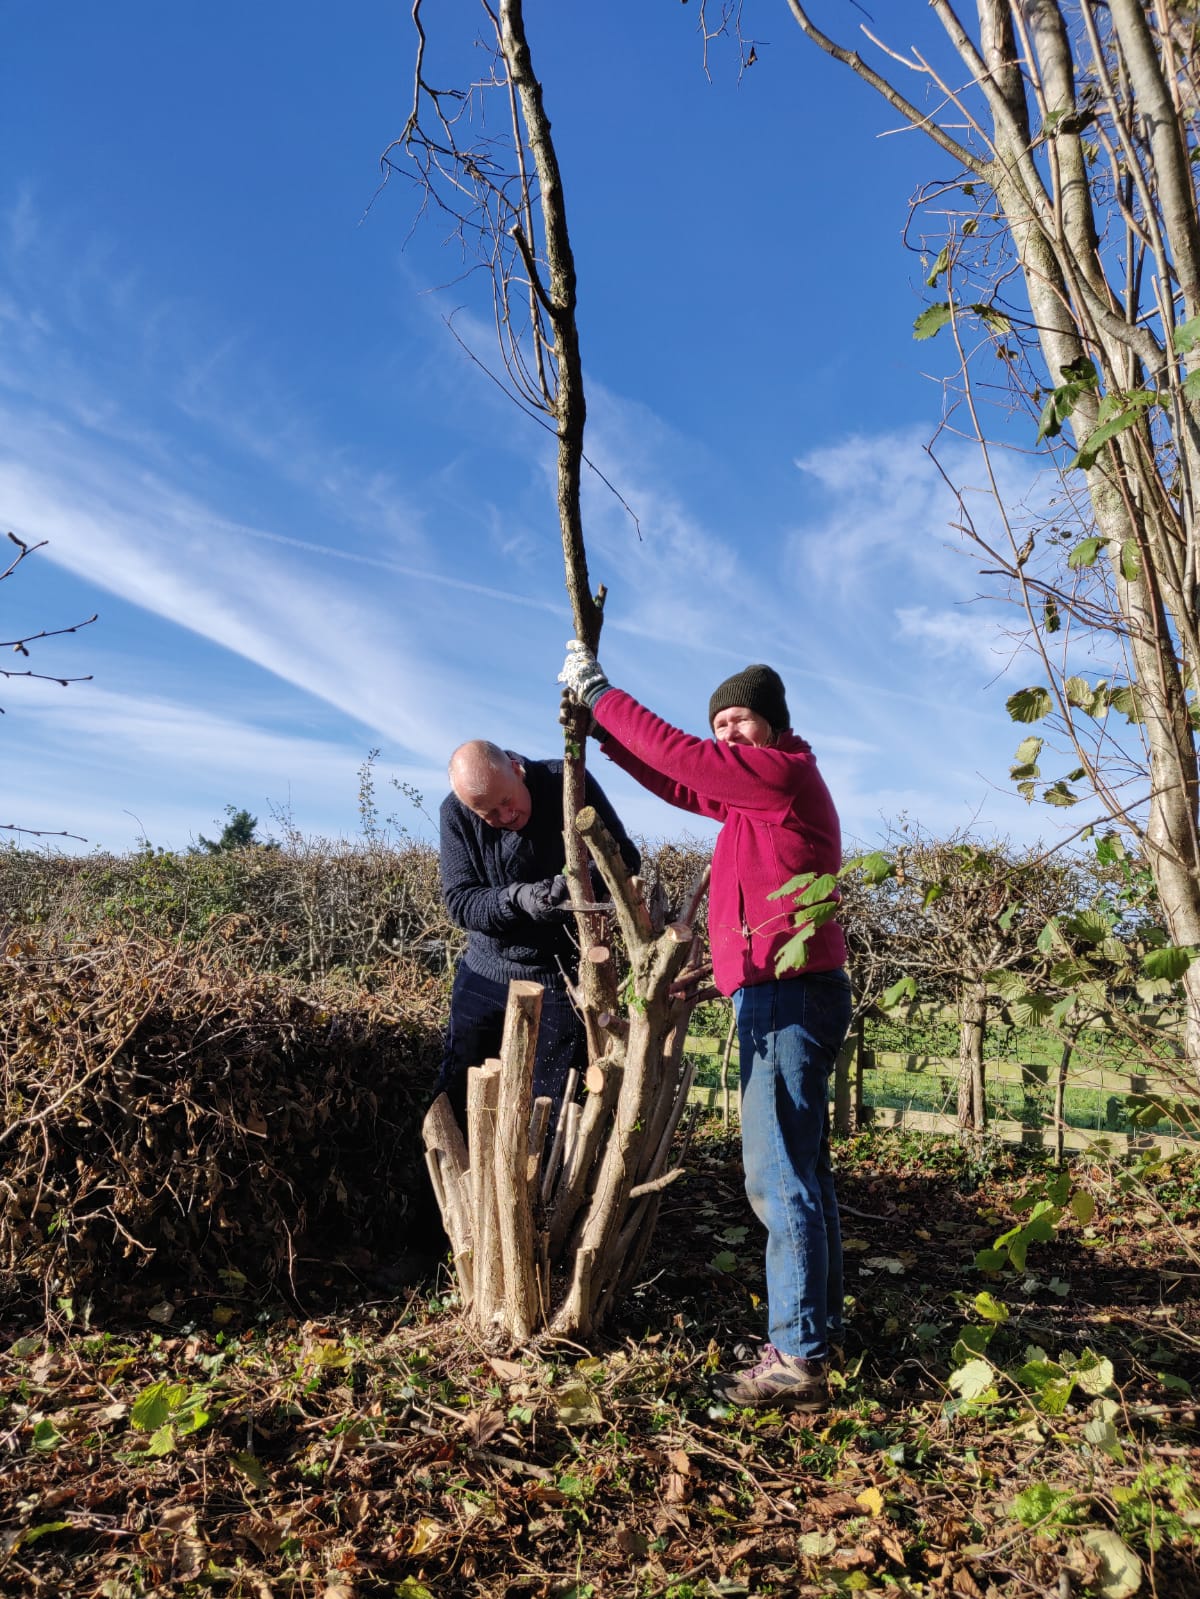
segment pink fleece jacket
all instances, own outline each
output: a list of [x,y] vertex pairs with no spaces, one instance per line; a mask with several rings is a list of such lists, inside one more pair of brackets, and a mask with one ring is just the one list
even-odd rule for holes
[[[770,748],[726,744],[689,735],[660,719],[623,691],[610,688],[598,701],[592,714],[602,728],[601,749],[652,793],[685,810],[723,823],[713,854],[709,904],[709,927],[715,986],[727,996],[741,987],[775,980],[775,955],[794,933],[792,901],[767,898],[798,873],[836,874],[841,864],[840,826],[833,802],[807,742],[788,731]],[[846,960],[844,936],[835,920],[818,929],[809,943],[807,962],[795,975],[838,969]]]

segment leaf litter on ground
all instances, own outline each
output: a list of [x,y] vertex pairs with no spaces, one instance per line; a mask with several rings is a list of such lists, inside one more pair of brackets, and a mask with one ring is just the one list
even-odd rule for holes
[[714,1131],[693,1144],[685,1190],[665,1210],[641,1283],[591,1350],[545,1342],[526,1352],[486,1348],[456,1315],[452,1286],[443,1279],[404,1298],[291,1308],[174,1293],[172,1321],[84,1327],[65,1318],[6,1329],[0,1344],[0,1442],[5,1460],[0,1593],[129,1599],[157,1592],[271,1599],[584,1593],[652,1599],[854,1591],[963,1596],[1063,1592],[1182,1599],[1199,1588],[1200,1470],[1193,1391],[1200,1374],[1200,1311],[1194,1291],[1200,1175],[1172,1178],[1168,1224],[1146,1225],[1144,1192],[1123,1193],[1100,1166],[1076,1169],[1097,1207],[1030,1253],[1023,1273],[980,1273],[971,1262],[1017,1216],[1031,1167],[1016,1153],[994,1149],[989,1167],[937,1141],[867,1134],[839,1145],[839,1189],[858,1213],[846,1257],[852,1343],[826,1415],[731,1410],[716,1397],[713,1375],[755,1352],[763,1321],[761,1237],[745,1202],[736,1145]]

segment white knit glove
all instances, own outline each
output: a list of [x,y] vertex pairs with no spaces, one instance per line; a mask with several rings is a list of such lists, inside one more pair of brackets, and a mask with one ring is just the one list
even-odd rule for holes
[[566,684],[578,699],[591,710],[606,691],[612,686],[593,653],[576,638],[568,642],[566,660],[557,680]]

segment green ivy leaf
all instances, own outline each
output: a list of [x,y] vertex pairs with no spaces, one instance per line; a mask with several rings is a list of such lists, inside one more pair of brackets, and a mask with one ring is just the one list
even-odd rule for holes
[[1176,351],[1182,354],[1189,353],[1200,341],[1200,316],[1195,316],[1175,328],[1173,334],[1173,344]]
[[1130,538],[1123,541],[1121,551],[1121,568],[1123,577],[1130,582],[1137,581],[1142,575],[1142,562],[1136,539]]
[[1045,631],[1052,634],[1058,632],[1061,627],[1061,619],[1058,607],[1052,595],[1046,595],[1043,604],[1043,624]]

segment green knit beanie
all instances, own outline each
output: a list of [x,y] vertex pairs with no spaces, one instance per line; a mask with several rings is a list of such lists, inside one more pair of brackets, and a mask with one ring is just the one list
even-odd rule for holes
[[734,706],[744,706],[763,717],[776,733],[790,729],[791,723],[785,695],[785,687],[778,673],[765,664],[752,664],[722,682],[711,696],[708,711],[710,727],[721,710]]

